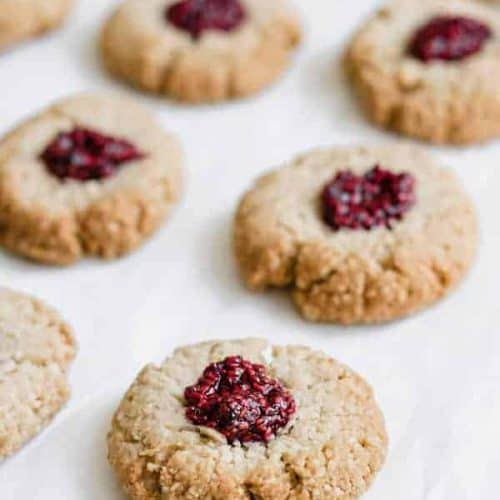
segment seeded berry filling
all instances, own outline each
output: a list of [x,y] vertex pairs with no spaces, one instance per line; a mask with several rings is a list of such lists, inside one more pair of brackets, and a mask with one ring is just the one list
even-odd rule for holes
[[63,180],[68,178],[83,181],[104,179],[115,175],[120,166],[128,162],[144,158],[144,154],[128,141],[104,135],[92,130],[76,127],[72,131],[60,133],[47,147],[40,156],[50,173]]
[[215,30],[229,32],[235,30],[244,20],[246,16],[245,10],[239,0],[182,0],[167,8],[166,13],[166,19],[178,28],[189,32],[193,39],[198,39],[204,30]]
[[415,178],[410,174],[406,173],[396,174],[376,166],[363,175],[358,176],[347,170],[339,172],[324,188],[322,194],[323,216],[326,223],[335,231],[345,228],[370,230],[378,226],[384,226],[391,229],[394,221],[401,220],[404,215],[414,204],[416,200],[415,189]]
[[432,19],[417,30],[410,43],[408,49],[410,54],[424,62],[435,60],[452,61],[459,61],[480,51],[485,43],[492,35],[492,31],[486,24],[468,17],[454,16],[439,16]]
[[239,443],[260,442],[267,443],[274,438],[279,430],[285,427],[296,410],[296,404],[290,392],[278,381],[267,376],[263,365],[254,364],[238,356],[231,356],[220,362],[209,364],[195,385],[186,388],[184,394],[186,405],[186,416],[193,424],[212,428],[223,434],[226,438],[229,444]]

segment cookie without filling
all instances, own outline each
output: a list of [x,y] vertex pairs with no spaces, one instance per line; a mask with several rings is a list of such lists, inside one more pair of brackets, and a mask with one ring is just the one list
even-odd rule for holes
[[0,459],[12,454],[47,425],[67,400],[70,392],[67,380],[66,372],[75,355],[76,347],[70,328],[55,311],[34,298],[8,290],[0,288]]
[[[248,339],[237,341],[208,342],[179,349],[160,366],[149,365],[144,368],[124,397],[114,417],[108,437],[109,460],[130,498],[137,500],[168,498],[172,500],[246,500],[250,498],[266,500],[315,498],[321,500],[358,498],[369,486],[384,462],[387,448],[387,439],[383,417],[376,403],[370,386],[353,371],[324,354],[300,346],[270,347],[265,340]],[[264,364],[267,374],[277,379],[291,392],[297,404],[297,410],[289,424],[268,443],[229,444],[222,434],[206,427],[195,426],[186,419],[183,394],[185,388],[196,382],[206,366],[230,356],[239,355],[254,363]]]
[[101,39],[101,50],[105,65],[111,73],[141,89],[158,94],[164,94],[179,100],[195,103],[215,101],[246,96],[257,92],[275,80],[284,70],[288,64],[292,50],[300,41],[300,27],[297,16],[286,0],[240,0],[246,14],[241,24],[231,31],[205,30],[196,39],[187,31],[180,29],[167,20],[165,12],[179,0],[127,0],[120,5],[104,27]]
[[58,27],[64,20],[69,12],[72,5],[72,0],[3,0],[0,4],[0,50],[20,41],[31,38]]
[[[498,98],[500,67],[500,13],[497,9],[482,3],[463,0],[423,0],[417,3],[412,0],[397,0],[382,9],[359,30],[346,51],[345,66],[351,82],[369,119],[376,124],[403,134],[436,143],[466,144],[484,141],[500,135],[500,102]],[[483,24],[491,31],[491,35],[474,54],[459,60],[435,60],[424,62],[411,55],[408,46],[416,31],[431,20],[443,16],[455,16],[471,19]]]
[[[160,226],[178,198],[180,189],[182,155],[176,139],[164,132],[147,112],[128,98],[108,95],[79,95],[61,101],[17,128],[0,142],[0,244],[12,252],[43,263],[63,265],[73,263],[86,255],[107,258],[119,257],[136,248]],[[96,165],[103,168],[92,171],[109,177],[80,180],[73,178],[60,178],[65,171],[56,163],[51,172],[44,160],[57,160],[57,152],[66,147],[68,140],[64,133],[76,135],[87,129],[98,133],[96,141],[83,140],[83,142],[99,142],[103,136],[116,138],[106,150],[111,156],[118,151],[123,157],[123,146],[134,145],[138,152],[135,156],[128,154],[128,161],[110,172],[107,163]],[[75,163],[72,173],[77,176],[86,170],[81,168],[90,158],[86,151],[78,150],[79,155],[69,155]]]
[[[382,322],[405,316],[437,301],[457,285],[471,265],[475,251],[477,236],[476,220],[472,204],[452,172],[438,167],[430,157],[418,148],[404,145],[378,147],[338,148],[313,152],[300,157],[288,165],[259,179],[243,198],[237,211],[234,224],[234,245],[237,262],[243,278],[250,288],[260,290],[270,287],[284,287],[290,289],[299,311],[309,320],[348,324]],[[396,173],[408,172],[415,179],[416,201],[406,213],[389,227],[375,227],[370,230],[344,228],[335,231],[323,221],[320,198],[325,185],[341,171],[348,169],[355,174],[364,174],[376,165]]]

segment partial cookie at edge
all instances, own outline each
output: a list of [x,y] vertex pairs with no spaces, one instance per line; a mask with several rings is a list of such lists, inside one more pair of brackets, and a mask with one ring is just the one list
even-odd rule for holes
[[14,453],[44,428],[69,398],[70,391],[67,380],[66,372],[75,355],[76,348],[71,329],[61,318],[59,314],[36,299],[7,289],[0,288],[0,460]]
[[[344,68],[365,113],[370,121],[387,129],[426,141],[461,145],[482,142],[500,136],[500,103],[498,99],[500,68],[500,11],[486,3],[457,0],[443,2],[439,0],[421,0],[416,10],[414,0],[396,0],[382,8],[358,30],[346,51],[344,58]],[[438,62],[423,63],[407,55],[408,39],[419,26],[433,17],[444,14],[465,15],[484,22],[493,29],[494,34],[479,53],[457,62]]]
[[242,0],[248,11],[248,19],[242,27],[231,33],[209,32],[203,35],[200,40],[193,42],[188,34],[165,22],[161,13],[168,3],[158,0],[140,3],[136,0],[127,0],[118,8],[105,25],[101,35],[100,48],[106,68],[114,75],[127,81],[140,89],[157,94],[163,94],[179,100],[194,103],[211,102],[248,96],[259,91],[276,79],[286,68],[293,50],[300,42],[301,30],[297,15],[286,0],[280,0],[270,4],[264,0]]
[[[266,340],[247,339],[242,341],[208,342],[179,349],[160,366],[149,365],[144,368],[123,399],[114,417],[108,440],[109,460],[130,497],[136,500],[159,499],[166,495],[173,500],[188,498],[195,500],[246,500],[252,496],[264,500],[309,498],[313,493],[318,500],[357,498],[368,488],[384,461],[387,448],[387,437],[382,415],[374,399],[372,390],[364,380],[348,368],[325,355],[300,346],[274,347],[270,353]],[[268,373],[280,380],[292,392],[298,405],[297,414],[289,426],[266,446],[255,443],[246,447],[230,446],[219,433],[186,422],[182,400],[183,389],[197,380],[205,366],[228,356],[240,354],[250,361],[266,364]]]
[[13,44],[39,35],[45,32],[56,28],[62,24],[69,12],[73,4],[73,0],[4,0],[0,6],[0,50],[7,48]]

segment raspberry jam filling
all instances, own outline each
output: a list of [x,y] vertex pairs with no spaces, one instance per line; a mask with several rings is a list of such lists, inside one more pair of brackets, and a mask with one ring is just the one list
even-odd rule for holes
[[377,165],[362,176],[358,176],[347,170],[339,172],[324,188],[322,194],[323,217],[325,222],[333,229],[337,231],[343,228],[370,230],[378,226],[384,226],[391,230],[393,221],[401,220],[404,215],[414,204],[416,200],[414,177],[408,173],[395,174],[381,168]]
[[428,62],[433,60],[452,61],[461,60],[480,51],[485,43],[492,35],[491,29],[485,24],[472,18],[457,16],[439,16],[432,19],[417,30],[409,45],[408,50],[411,55],[424,62]]
[[39,157],[45,164],[49,172],[61,179],[73,179],[81,181],[104,179],[113,176],[122,165],[128,162],[141,159],[145,156],[132,144],[125,140],[107,136],[92,130],[76,127],[72,131],[60,133],[46,148]]
[[246,16],[246,12],[239,0],[181,0],[167,8],[166,13],[166,19],[178,28],[189,32],[194,40],[199,38],[204,30],[215,30],[229,32],[235,30],[244,20]]
[[240,443],[259,442],[267,443],[274,438],[279,430],[285,427],[296,410],[296,404],[290,392],[278,381],[267,376],[263,365],[254,364],[238,356],[231,356],[220,362],[209,364],[195,385],[186,388],[184,393],[187,419],[196,425],[205,426],[216,430],[225,436],[229,444],[239,441]]

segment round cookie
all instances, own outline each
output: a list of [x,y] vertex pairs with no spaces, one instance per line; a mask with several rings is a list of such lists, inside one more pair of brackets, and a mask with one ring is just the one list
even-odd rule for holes
[[27,121],[4,138],[0,145],[0,244],[15,253],[43,263],[65,265],[73,263],[85,255],[112,258],[118,257],[136,248],[160,226],[179,196],[181,180],[181,153],[178,143],[172,136],[165,133],[147,112],[127,98],[107,95],[77,95],[55,104],[39,115]]
[[[470,267],[475,252],[477,235],[476,220],[472,204],[452,172],[438,167],[430,157],[418,148],[404,145],[376,147],[338,148],[313,152],[300,157],[287,166],[261,178],[244,196],[237,211],[234,224],[234,247],[238,265],[244,280],[250,288],[260,290],[270,287],[285,287],[290,289],[299,311],[309,320],[347,324],[382,322],[405,316],[433,303],[445,295],[459,282]],[[414,199],[400,219],[370,229],[342,227],[335,228],[326,223],[322,210],[321,196],[329,182],[347,170],[358,176],[372,175],[375,164],[397,174],[404,172],[414,181]],[[341,213],[346,207],[340,206],[340,215],[349,223],[349,217]]]
[[[176,99],[193,103],[210,102],[246,96],[258,92],[277,78],[284,70],[288,64],[292,50],[298,45],[301,35],[299,20],[287,0],[216,0],[127,0],[120,5],[104,27],[101,38],[101,51],[106,67],[111,73],[141,89],[158,94],[165,94]],[[218,14],[222,19],[217,30],[205,27],[215,20],[208,15],[204,24],[197,25],[190,31],[176,26],[170,19],[169,12],[175,7],[180,10],[191,7],[221,9]],[[229,4],[239,12],[238,23],[233,29],[227,24],[221,24],[228,8],[225,4]]]
[[[498,99],[500,67],[500,13],[496,8],[483,3],[464,0],[423,0],[417,3],[413,0],[397,0],[382,9],[360,29],[348,47],[345,57],[345,66],[352,85],[358,95],[367,117],[374,123],[403,134],[436,143],[466,144],[484,141],[500,135],[500,103]],[[422,60],[415,56],[412,44],[417,32],[429,22],[444,16],[461,18],[461,26],[448,27],[443,22],[440,27],[442,38],[436,40],[432,47],[430,37],[438,32],[436,25],[425,32],[426,40],[421,35],[420,42],[427,50],[443,48],[445,36],[449,36],[448,43],[454,54],[441,54],[446,60],[438,58]],[[485,25],[478,28],[470,28],[471,21]],[[465,42],[457,39],[456,33],[462,30]],[[456,53],[465,46],[467,55]],[[471,34],[479,39],[473,40],[471,48]]]
[[[109,460],[130,498],[137,500],[168,498],[172,500],[188,498],[194,500],[298,499],[311,498],[322,500],[357,498],[367,489],[384,462],[387,449],[387,439],[383,417],[376,403],[370,386],[353,371],[324,354],[300,346],[270,347],[265,340],[247,339],[236,341],[207,342],[179,349],[160,366],[149,365],[144,368],[124,397],[114,417],[108,437],[108,452]],[[296,403],[296,411],[287,425],[268,443],[257,442],[228,444],[226,436],[211,428],[194,425],[186,418],[184,392],[186,387],[195,384],[207,365],[219,362],[229,356],[241,356],[250,362],[262,364],[268,375],[279,380],[292,395]]]
[[66,376],[66,371],[76,352],[75,343],[70,328],[55,311],[34,298],[2,288],[0,288],[0,460],[13,453],[46,426],[67,400],[70,392]]
[[0,50],[12,44],[38,35],[55,28],[62,24],[68,13],[72,5],[72,0],[3,0],[0,3]]

